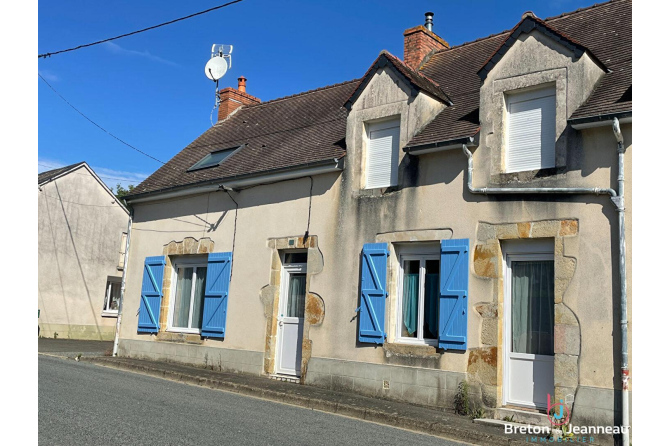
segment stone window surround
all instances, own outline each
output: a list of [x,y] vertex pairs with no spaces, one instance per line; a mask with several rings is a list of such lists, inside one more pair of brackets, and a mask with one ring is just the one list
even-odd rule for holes
[[554,240],[554,316],[554,398],[559,399],[569,394],[575,395],[579,382],[579,358],[581,351],[581,332],[578,319],[573,311],[568,307],[563,298],[576,269],[577,260],[576,256],[568,255],[565,251],[577,252],[579,224],[577,219],[557,219],[514,223],[492,224],[479,221],[473,261],[473,272],[476,278],[494,280],[492,299],[471,304],[481,318],[480,347],[469,349],[468,372],[468,382],[480,384],[482,401],[487,407],[494,408],[502,406],[504,381],[502,365],[504,361],[503,328],[504,289],[503,274],[504,263],[501,242],[511,240],[541,238]]
[[[408,140],[407,134],[407,127],[409,107],[407,105],[407,101],[399,101],[392,103],[378,106],[368,109],[357,110],[354,132],[355,139],[352,146],[357,149],[352,152],[353,158],[351,166],[355,166],[352,170],[353,175],[356,195],[374,195],[387,190],[396,188],[398,186],[392,186],[388,188],[366,189],[366,176],[367,168],[366,161],[368,138],[367,125],[374,122],[380,122],[386,120],[399,119],[400,123],[400,136],[399,147],[402,148]],[[398,169],[405,153],[401,149],[399,149]]]
[[265,349],[263,365],[263,372],[268,375],[273,375],[275,371],[277,328],[277,319],[279,310],[282,269],[282,253],[292,250],[307,250],[307,261],[305,307],[303,332],[300,382],[304,384],[312,348],[312,341],[309,337],[310,327],[322,325],[325,314],[325,306],[322,298],[311,290],[311,277],[323,271],[323,256],[318,246],[318,236],[310,235],[306,238],[299,236],[272,238],[268,239],[267,246],[272,250],[271,255],[270,282],[260,290],[260,299],[264,306],[264,313],[266,320]]
[[192,334],[166,331],[168,330],[168,317],[170,310],[170,302],[172,289],[173,267],[173,260],[175,256],[188,255],[197,255],[208,254],[214,251],[214,242],[208,237],[197,239],[190,237],[186,237],[180,241],[173,241],[163,246],[163,254],[166,259],[163,282],[163,297],[161,301],[159,318],[160,328],[159,333],[153,338],[157,341],[163,341],[194,344],[204,344],[203,338],[198,334]]
[[[554,175],[562,171],[567,165],[567,139],[562,135],[567,126],[567,68],[559,68],[521,75],[503,79],[493,80],[492,99],[489,105],[492,116],[492,133],[486,136],[486,144],[491,150],[491,160],[490,173],[492,183],[498,184],[516,181],[527,182],[539,176]],[[506,94],[520,92],[524,90],[550,86],[551,84],[555,84],[556,98],[556,129],[555,168],[509,173],[505,172],[507,109]],[[500,128],[496,129],[498,123]]]
[[438,244],[438,254],[440,241],[453,238],[453,230],[449,228],[400,231],[378,234],[374,242],[381,243],[388,243],[389,249],[389,255],[387,265],[387,284],[388,298],[385,324],[387,337],[384,347],[386,359],[393,357],[393,362],[399,364],[405,363],[412,364],[414,358],[426,359],[424,367],[440,369],[440,363],[439,359],[444,352],[436,347],[426,344],[397,342],[396,332],[398,317],[398,289],[400,265],[398,248],[400,244],[405,247],[413,243],[433,243]]

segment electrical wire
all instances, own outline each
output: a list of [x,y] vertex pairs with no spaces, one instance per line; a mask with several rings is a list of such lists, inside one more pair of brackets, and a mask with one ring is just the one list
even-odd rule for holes
[[44,79],[41,74],[38,73],[38,75],[54,92],[56,94],[67,104],[78,113],[87,120],[91,123],[98,128],[123,144],[153,160],[165,165],[166,163],[148,154],[124,141],[118,137],[114,135],[105,129],[89,118],[79,110],[75,107],[68,101]]
[[303,239],[303,243],[306,243],[309,236],[309,231],[311,219],[312,197],[313,181],[313,177],[309,175],[310,181],[309,202],[307,228],[304,235]]
[[244,0],[235,0],[230,2],[202,11],[186,16],[166,22],[146,28],[114,37],[101,40],[58,51],[41,54],[38,55],[38,59],[50,57],[53,55],[59,54],[76,50],[119,39],[125,37],[141,33],[181,21],[229,6]]
[[231,281],[232,279],[233,270],[234,262],[234,256],[236,236],[237,219],[239,206],[236,200],[235,200],[227,189],[224,189],[224,190],[235,204],[236,206],[235,213],[233,238],[231,254]]

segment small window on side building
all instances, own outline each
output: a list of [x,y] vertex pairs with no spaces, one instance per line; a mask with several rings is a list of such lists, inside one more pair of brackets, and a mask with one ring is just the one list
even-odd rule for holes
[[118,312],[121,295],[121,278],[115,277],[108,277],[106,286],[105,297],[103,307],[102,316],[110,316],[114,317],[118,316]]

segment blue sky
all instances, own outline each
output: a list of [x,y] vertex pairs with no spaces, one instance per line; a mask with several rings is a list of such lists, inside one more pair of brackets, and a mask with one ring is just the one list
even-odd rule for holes
[[[595,4],[594,0],[496,1],[490,0],[413,1],[377,0],[299,1],[244,0],[240,3],[178,23],[111,42],[38,60],[38,71],[61,95],[95,122],[125,141],[165,162],[210,127],[210,113],[214,104],[215,85],[204,76],[204,69],[213,43],[233,44],[233,67],[220,82],[220,87],[236,86],[239,75],[248,77],[247,91],[264,101],[362,76],[381,50],[385,49],[402,58],[404,29],[423,24],[424,11],[435,12],[434,31],[453,46],[511,28],[519,21],[523,12],[529,10],[544,18]],[[38,171],[86,160],[107,184],[137,184],[161,165],[130,149],[92,125],[73,110],[38,78],[39,124]],[[38,12],[38,53],[52,52],[144,28],[222,4],[226,0],[212,0],[193,2],[156,0],[101,2],[74,0],[58,2],[41,0]]]

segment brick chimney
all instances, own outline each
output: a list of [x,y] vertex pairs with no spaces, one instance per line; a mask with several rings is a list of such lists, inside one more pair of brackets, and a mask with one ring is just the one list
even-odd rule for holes
[[425,25],[421,25],[404,31],[404,62],[413,69],[418,69],[421,63],[424,59],[431,51],[449,48],[448,43],[436,34],[432,32],[433,20],[433,12],[425,13],[426,20]]
[[218,122],[224,119],[241,106],[261,103],[261,100],[246,93],[246,78],[242,76],[238,78],[238,88],[227,87],[219,92],[220,102],[218,112]]

